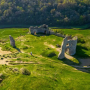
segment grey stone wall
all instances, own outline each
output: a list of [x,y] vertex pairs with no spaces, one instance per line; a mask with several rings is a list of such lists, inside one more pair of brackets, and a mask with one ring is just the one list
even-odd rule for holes
[[41,27],[34,26],[36,27],[31,26],[29,29],[29,33],[30,31],[32,35],[33,34],[36,32],[37,33],[49,34],[49,30],[48,25],[42,24],[44,25],[39,26]]
[[70,55],[74,55],[76,52],[77,41],[77,37],[71,38],[73,39],[68,40],[68,37],[65,37],[63,41],[61,46],[61,50],[58,56],[59,59],[63,59],[65,56],[65,52],[66,52]]
[[15,45],[15,41],[11,35],[9,35],[11,47],[12,46],[14,49]]

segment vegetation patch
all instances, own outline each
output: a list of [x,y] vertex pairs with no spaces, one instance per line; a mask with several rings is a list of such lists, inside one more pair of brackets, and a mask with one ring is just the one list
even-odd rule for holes
[[[82,67],[81,69],[80,62],[77,60],[80,58],[89,57],[90,53],[90,48],[89,44],[90,40],[90,34],[89,36],[90,30],[65,29],[62,28],[63,33],[66,34],[74,36],[77,34],[81,34],[79,35],[77,35],[80,39],[80,40],[77,45],[77,49],[76,54],[77,55],[71,56],[75,58],[71,58],[60,60],[57,58],[59,53],[56,47],[56,43],[59,50],[61,45],[63,38],[52,35],[49,35],[47,36],[39,34],[40,35],[35,35],[27,34],[28,30],[29,29],[19,28],[3,28],[5,29],[0,29],[0,40],[6,39],[10,36],[9,35],[13,36],[16,42],[16,48],[12,48],[10,45],[10,43],[9,39],[3,43],[0,44],[0,47],[3,47],[3,50],[8,50],[14,52],[9,54],[0,55],[0,59],[2,58],[1,62],[2,61],[6,60],[9,64],[10,63],[9,65],[3,64],[5,65],[0,65],[0,73],[2,73],[1,77],[0,77],[2,80],[0,84],[0,90],[42,90],[42,89],[47,90],[74,90],[72,89],[79,90],[89,90],[90,86],[90,69],[84,70]],[[59,26],[58,28],[57,27],[58,31],[60,30]],[[81,40],[82,39],[86,42],[81,42],[83,41]],[[30,54],[32,51],[32,55]],[[46,44],[44,43],[47,42]]]
[[78,43],[82,43],[82,44],[86,42],[84,36],[81,34],[76,34],[76,35],[78,38]]
[[47,50],[43,52],[42,53],[41,55],[48,57],[52,57],[56,56],[56,55],[55,51],[51,50]]
[[21,68],[20,70],[21,74],[26,75],[30,75],[32,73],[30,71],[25,68]]

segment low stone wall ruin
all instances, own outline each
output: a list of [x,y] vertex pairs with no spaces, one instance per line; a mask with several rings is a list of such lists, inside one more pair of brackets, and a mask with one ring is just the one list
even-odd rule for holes
[[48,26],[49,25],[44,24],[39,27],[37,26],[34,27],[32,25],[29,29],[29,32],[31,32],[31,34],[38,33],[49,34],[50,32]]

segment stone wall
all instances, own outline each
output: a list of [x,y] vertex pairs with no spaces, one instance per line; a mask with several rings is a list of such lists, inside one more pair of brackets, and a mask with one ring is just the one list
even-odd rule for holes
[[15,41],[11,35],[9,35],[11,47],[12,46],[14,49],[15,45]]
[[74,55],[76,52],[77,39],[77,37],[72,37],[74,38],[70,39],[67,37],[65,37],[63,41],[61,46],[61,50],[58,56],[59,59],[61,59],[65,58],[65,52],[66,52],[70,55]]
[[31,26],[29,29],[29,31],[31,34],[38,33],[36,34],[40,33],[53,35],[57,35],[56,36],[65,38],[65,36],[59,33],[56,33],[50,29],[49,29],[48,25],[44,24],[39,27],[35,26],[36,27]]
[[38,33],[49,34],[50,32],[48,26],[49,25],[44,24],[39,27],[35,26],[36,27],[31,26],[29,29],[29,31],[32,33],[30,34]]

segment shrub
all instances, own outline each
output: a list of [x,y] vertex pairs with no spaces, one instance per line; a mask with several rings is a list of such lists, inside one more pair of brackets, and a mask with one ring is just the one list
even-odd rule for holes
[[55,46],[59,48],[62,46],[58,44]]
[[23,48],[24,51],[24,49],[28,49],[27,45],[26,47],[25,45]]
[[0,73],[0,78],[3,79],[5,78],[5,75],[2,73]]
[[50,52],[52,53],[48,54],[48,57],[51,57],[56,56],[55,52]]
[[4,77],[3,76],[2,72],[1,74],[0,72],[0,78]]
[[19,69],[18,68],[14,68],[13,71],[14,73],[19,74]]
[[0,59],[3,60],[3,58]]
[[21,68],[20,70],[21,74],[26,75],[30,75],[31,74],[30,71],[25,68]]
[[48,57],[52,57],[56,56],[55,51],[51,50],[47,50],[43,52],[42,55]]
[[17,58],[17,60],[21,60],[21,58]]

